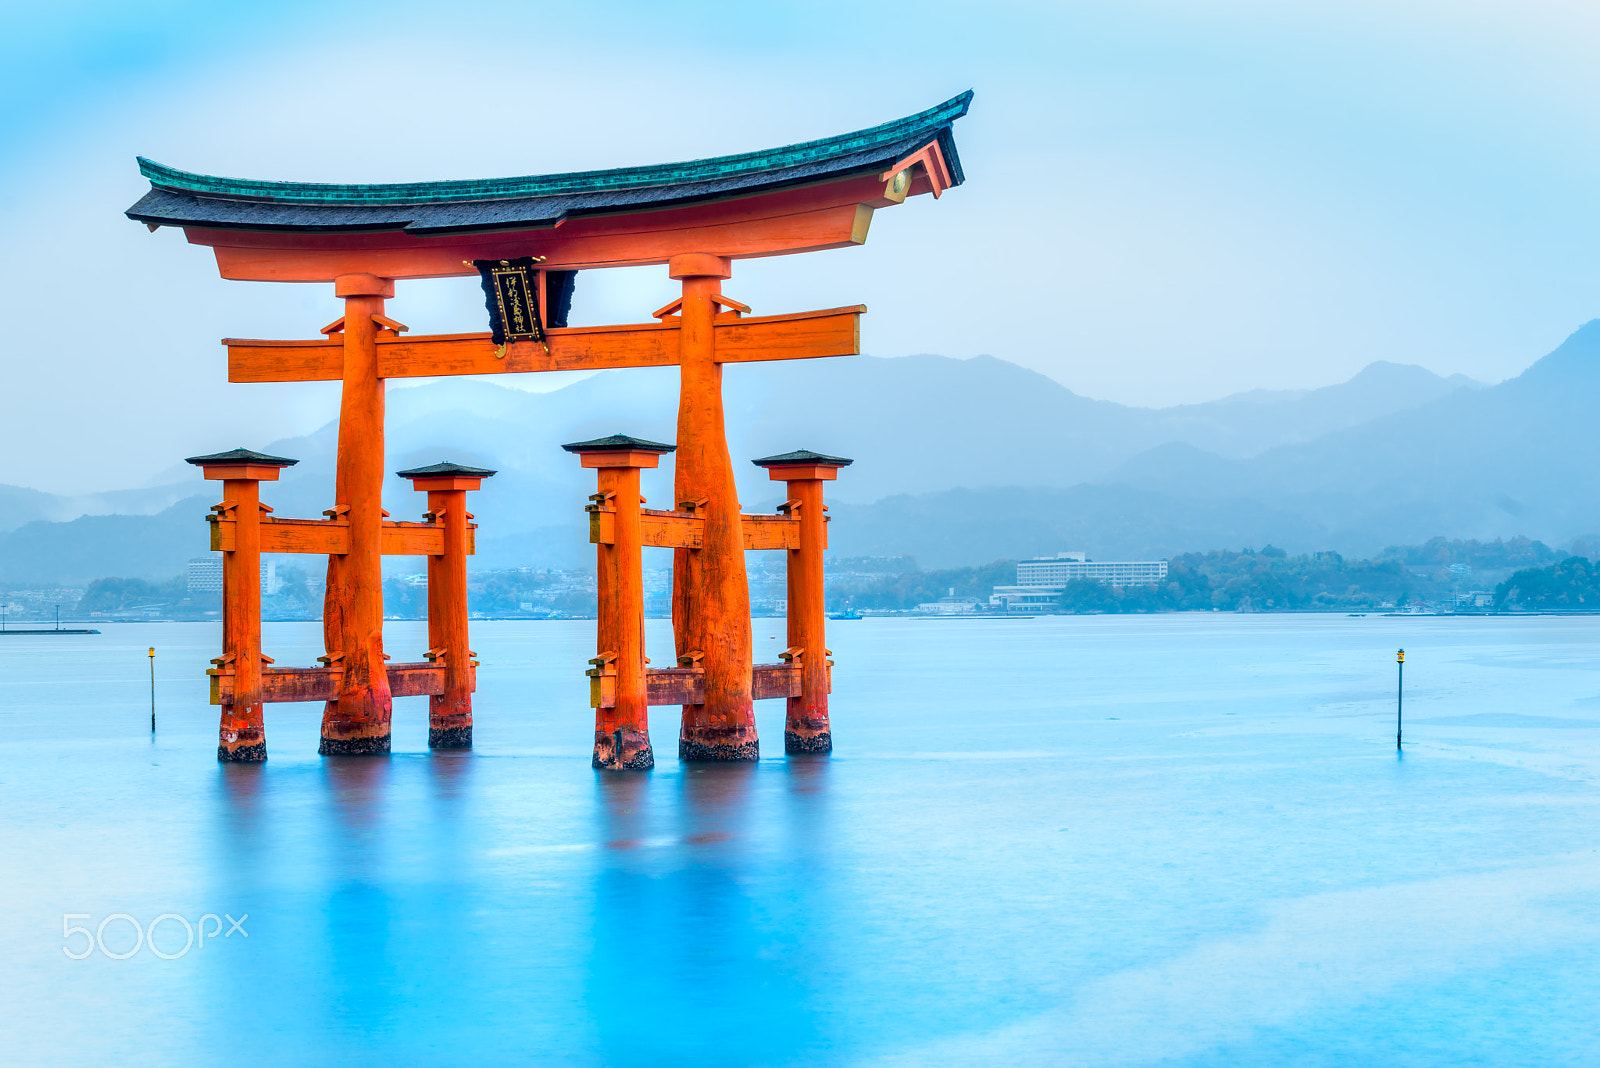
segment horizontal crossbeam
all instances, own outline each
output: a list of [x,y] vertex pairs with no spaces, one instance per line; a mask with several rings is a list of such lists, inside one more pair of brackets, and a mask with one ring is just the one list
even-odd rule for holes
[[[549,329],[548,344],[515,341],[500,350],[487,333],[411,336],[381,336],[376,339],[379,378],[401,378],[677,365],[679,358],[679,319],[672,317],[658,323]],[[860,352],[859,321],[865,305],[783,315],[739,318],[730,313],[715,320],[716,359],[722,363],[748,362],[855,355]],[[329,381],[343,379],[343,340],[273,340],[222,339],[229,352],[229,381],[236,382]]]
[[[344,555],[350,551],[349,520],[318,520],[263,517],[260,522],[262,553]],[[381,551],[383,555],[410,555],[437,556],[445,553],[444,530],[442,524],[384,521],[381,533]],[[212,524],[211,545],[212,551],[235,551],[238,520],[211,515],[207,517]],[[466,554],[475,554],[475,524],[468,524]]]
[[741,516],[744,544],[745,550],[791,550],[799,548],[800,536],[800,518],[782,515],[746,514]]
[[[702,668],[647,669],[647,699],[650,706],[675,705],[698,705],[704,703],[704,673]],[[752,697],[757,700],[797,697],[802,695],[802,677],[800,664],[781,663],[752,665]],[[590,672],[591,694],[591,708],[615,708],[615,674]],[[831,692],[831,662],[828,674],[828,692]]]
[[[262,673],[261,700],[265,703],[311,702],[335,700],[338,695],[343,672],[341,668],[335,667],[265,667]],[[395,697],[440,695],[445,692],[445,665],[422,662],[385,664],[391,695]],[[234,674],[232,669],[210,669],[210,704],[232,704],[234,695]],[[476,665],[470,668],[472,690],[476,691]]]
[[[641,544],[648,547],[700,549],[703,545],[705,517],[694,513],[641,509]],[[740,516],[745,550],[781,550],[799,548],[799,518],[783,515],[745,514]],[[596,544],[615,544],[615,513],[610,508],[590,507],[590,542]]]

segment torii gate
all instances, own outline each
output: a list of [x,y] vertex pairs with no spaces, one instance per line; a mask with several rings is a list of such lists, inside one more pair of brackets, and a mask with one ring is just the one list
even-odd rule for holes
[[[381,559],[388,541],[411,539],[398,551],[442,553],[442,532],[396,533],[382,513],[384,382],[390,378],[674,365],[681,369],[674,501],[700,524],[699,547],[677,546],[673,575],[673,622],[677,651],[700,671],[700,704],[685,704],[679,751],[682,759],[745,760],[757,757],[745,535],[724,428],[720,367],[725,363],[858,354],[860,306],[760,317],[720,292],[735,260],[863,244],[874,211],[930,191],[935,197],[964,180],[950,128],[970,104],[970,91],[921,113],[855,133],[768,150],[677,164],[478,181],[337,185],[231,179],[184,172],[140,158],[152,189],[125,213],[150,228],[181,227],[190,243],[212,247],[223,279],[331,283],[346,312],[313,341],[226,340],[230,382],[342,380],[335,503],[327,513],[339,536],[312,538],[300,551],[329,553],[324,669],[295,669],[303,684],[234,695],[244,701],[328,699],[322,723],[322,753],[387,753],[393,695],[382,639]],[[397,280],[472,275],[481,261],[541,258],[537,297],[546,341],[498,345],[483,333],[403,337],[408,328],[385,314]],[[573,272],[591,269],[664,263],[683,294],[644,324],[567,327]],[[277,457],[219,465],[212,477],[239,480],[240,464],[275,473]],[[218,748],[221,759],[265,759],[263,744]],[[250,718],[223,698],[223,731]],[[295,551],[293,539],[280,539],[270,551]]]

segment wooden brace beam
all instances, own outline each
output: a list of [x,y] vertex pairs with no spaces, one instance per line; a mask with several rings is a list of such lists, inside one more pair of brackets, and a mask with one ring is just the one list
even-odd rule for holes
[[[325,667],[267,667],[263,669],[260,698],[265,703],[314,702],[337,699],[343,672],[339,666]],[[445,692],[446,666],[429,663],[392,663],[385,665],[391,693],[395,697],[440,695]],[[207,670],[210,677],[210,704],[232,704],[234,673],[230,667]],[[471,690],[476,690],[476,662],[471,665]]]
[[[671,317],[658,323],[548,329],[548,349],[539,342],[515,342],[497,349],[488,333],[376,338],[380,378],[399,378],[677,365],[680,321]],[[717,361],[728,363],[857,355],[860,350],[859,325],[864,305],[782,315],[720,319],[714,323]],[[331,381],[343,379],[344,340],[275,340],[222,339],[229,352],[229,380],[233,382]]]
[[[349,521],[344,519],[317,520],[264,517],[260,520],[261,553],[342,555],[349,552]],[[383,555],[406,555],[439,556],[445,554],[443,524],[385,521],[382,526],[381,551]],[[237,537],[237,520],[212,514],[206,517],[212,525],[211,545],[212,551],[234,551]],[[475,554],[475,524],[468,524],[466,554]]]
[[[698,705],[704,703],[704,673],[702,668],[647,669],[648,704],[652,706],[673,705]],[[752,699],[784,699],[801,695],[802,680],[801,667],[798,663],[752,665]],[[615,674],[613,668],[603,665],[587,672],[591,683],[591,708],[615,708]],[[827,687],[831,693],[831,663]]]

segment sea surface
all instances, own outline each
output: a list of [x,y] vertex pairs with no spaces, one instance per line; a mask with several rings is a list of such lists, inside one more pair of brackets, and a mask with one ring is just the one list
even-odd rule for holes
[[[590,622],[474,623],[480,685],[473,752],[429,753],[424,699],[397,700],[391,758],[319,758],[319,705],[269,706],[266,765],[218,766],[204,671],[221,638],[216,624],[108,624],[100,636],[0,637],[0,1060],[7,1064],[582,1065],[1597,1065],[1600,1043],[1600,618],[1172,615],[1001,620],[863,620],[832,623],[834,755],[785,759],[781,701],[757,704],[764,753],[758,765],[678,765],[676,708],[653,711],[654,772],[593,772],[585,664],[593,649]],[[319,624],[266,624],[265,649],[280,664],[309,664],[321,650]],[[423,624],[391,623],[387,642],[397,661],[420,658]],[[1405,646],[1405,753],[1395,753],[1396,647]],[[756,620],[758,659],[776,660],[783,621]],[[655,662],[672,660],[666,623],[649,624]],[[150,645],[155,647],[157,731],[150,733]]]

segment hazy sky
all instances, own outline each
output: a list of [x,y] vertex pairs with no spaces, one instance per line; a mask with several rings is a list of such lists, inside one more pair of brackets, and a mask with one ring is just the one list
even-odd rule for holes
[[[973,111],[955,129],[969,183],[946,196],[879,212],[866,248],[740,263],[726,291],[764,313],[865,302],[867,353],[992,354],[1042,371],[1082,394],[1148,406],[1208,399],[1244,389],[1328,385],[1381,358],[1494,380],[1516,373],[1600,310],[1600,64],[1600,5],[1571,3],[1250,2],[651,4],[57,3],[9,9],[0,48],[0,295],[5,315],[2,482],[72,493],[135,484],[197,449],[264,443],[323,424],[336,412],[336,386],[227,386],[220,336],[309,337],[340,313],[330,287],[220,282],[211,255],[167,228],[153,235],[120,215],[147,187],[133,164],[137,153],[189,170],[246,177],[360,182],[495,176],[669,161],[777,145],[877,124],[975,88]],[[663,269],[585,273],[575,316],[582,321],[641,321],[673,291]],[[401,283],[390,312],[422,333],[484,328],[475,280]]]

